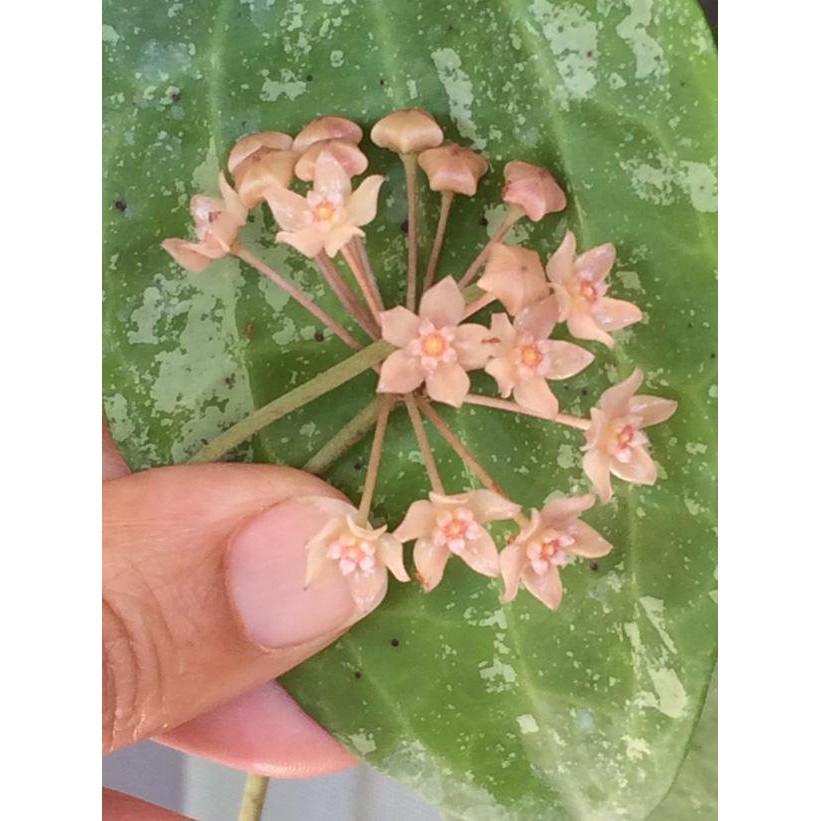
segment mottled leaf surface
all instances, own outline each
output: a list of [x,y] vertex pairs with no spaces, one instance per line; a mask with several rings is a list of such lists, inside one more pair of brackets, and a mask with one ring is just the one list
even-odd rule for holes
[[[178,462],[243,415],[347,356],[346,348],[253,271],[229,259],[196,276],[180,270],[158,246],[164,237],[188,235],[190,194],[215,191],[216,175],[234,139],[258,128],[295,132],[318,113],[344,113],[367,127],[392,108],[420,105],[437,115],[449,136],[486,152],[492,168],[475,201],[458,200],[440,270],[460,274],[503,217],[498,198],[504,162],[516,158],[549,165],[569,192],[568,210],[541,223],[517,226],[514,237],[546,255],[570,226],[584,247],[612,240],[619,250],[612,294],[641,304],[646,320],[621,334],[615,353],[592,342],[598,361],[579,377],[555,385],[564,411],[585,415],[602,390],[641,365],[650,392],[679,400],[677,416],[650,432],[662,479],[651,489],[616,484],[615,500],[587,516],[617,547],[599,563],[578,562],[564,571],[566,598],[554,615],[523,593],[511,607],[498,605],[499,586],[451,562],[441,587],[425,596],[416,585],[394,585],[380,610],[325,652],[286,677],[286,684],[307,709],[371,764],[405,782],[453,816],[474,819],[646,818],[668,792],[687,752],[713,669],[715,650],[715,209],[715,52],[696,4],[683,0],[497,1],[276,0],[148,2],[109,0],[105,5],[104,389],[106,414],[115,438],[134,468]],[[509,494],[526,506],[540,505],[548,494],[586,491],[580,464],[581,434],[536,420],[467,407],[444,414]],[[301,464],[371,398],[375,378],[367,374],[265,430],[234,457]],[[372,169],[389,177],[367,242],[389,301],[397,301],[404,279],[404,189],[399,161],[367,144]],[[373,517],[396,525],[408,503],[427,492],[424,468],[404,413],[394,414]],[[310,266],[285,248],[272,248],[272,220],[258,212],[243,234],[252,247],[313,294],[324,307],[342,316]],[[368,451],[366,439],[331,469],[328,479],[357,498]],[[434,437],[447,489],[457,492],[473,479]],[[423,220],[429,244],[439,203],[425,191]],[[476,376],[475,390],[491,391],[490,380]]]

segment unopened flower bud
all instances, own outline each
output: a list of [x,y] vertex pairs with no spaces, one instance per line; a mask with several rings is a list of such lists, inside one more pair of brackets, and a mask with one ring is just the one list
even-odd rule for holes
[[509,204],[519,206],[533,222],[539,221],[548,213],[562,211],[567,205],[566,195],[550,173],[544,168],[520,161],[511,161],[504,168],[505,185],[502,192],[502,199]]
[[346,118],[330,115],[326,115],[313,120],[301,130],[294,140],[293,149],[301,153],[306,151],[308,147],[317,142],[330,139],[343,139],[357,144],[362,140],[363,134],[362,129],[354,122]]
[[330,139],[316,142],[310,145],[303,155],[298,160],[295,167],[295,174],[302,181],[313,181],[316,162],[320,154],[324,152],[332,155],[342,167],[348,176],[355,176],[364,172],[369,164],[367,158],[357,145],[349,140],[337,139]]
[[487,160],[480,154],[465,147],[452,143],[428,149],[421,153],[418,158],[419,164],[428,176],[431,190],[456,193],[474,197],[476,193],[479,179],[488,171],[489,166]]
[[233,173],[236,188],[243,205],[250,210],[264,200],[267,189],[275,182],[286,188],[290,185],[298,156],[297,152],[289,150],[259,150],[250,155],[235,168]]
[[402,154],[415,154],[440,145],[444,138],[443,131],[431,114],[421,109],[403,109],[392,113],[378,121],[371,130],[371,139],[378,146]]
[[274,151],[289,150],[292,146],[293,140],[289,135],[275,131],[266,131],[247,135],[239,140],[232,149],[228,158],[228,169],[232,174],[237,167],[251,156],[259,152],[264,153]]

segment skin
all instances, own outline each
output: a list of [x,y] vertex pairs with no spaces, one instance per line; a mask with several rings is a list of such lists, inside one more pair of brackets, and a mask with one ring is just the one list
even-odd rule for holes
[[[357,761],[307,715],[273,679],[326,647],[363,615],[346,606],[338,590],[319,591],[317,603],[331,615],[307,635],[300,625],[288,626],[288,615],[276,608],[289,608],[287,588],[278,591],[259,624],[242,616],[241,599],[230,591],[239,583],[231,577],[238,532],[250,532],[248,523],[263,522],[266,511],[295,497],[311,495],[339,496],[338,492],[309,473],[263,465],[223,464],[188,465],[131,473],[104,428],[102,456],[103,490],[103,750],[104,754],[148,738],[227,765],[274,777],[310,777],[338,771],[354,765]],[[183,817],[114,791],[103,790],[103,817],[108,821],[179,818]],[[271,545],[282,561],[294,563],[294,578],[300,578],[304,567],[302,541],[295,537],[292,544]],[[277,634],[276,646],[262,646],[258,637],[270,635],[269,622],[299,635],[293,644]],[[301,583],[294,596],[304,593]]]

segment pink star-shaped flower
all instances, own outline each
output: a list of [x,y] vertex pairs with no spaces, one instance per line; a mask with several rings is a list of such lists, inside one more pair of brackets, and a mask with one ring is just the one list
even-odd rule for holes
[[642,314],[637,306],[627,301],[614,299],[605,296],[609,286],[604,281],[615,261],[616,249],[611,243],[595,247],[576,257],[576,238],[572,232],[568,231],[559,247],[548,261],[546,268],[547,276],[553,285],[558,303],[560,321],[566,321],[568,329],[572,335],[580,339],[601,341],[611,348],[616,344],[608,332],[621,329],[640,321]]
[[500,554],[500,569],[506,587],[501,601],[508,602],[515,598],[520,584],[553,611],[561,604],[563,590],[559,570],[569,562],[571,554],[593,559],[611,552],[612,545],[590,526],[578,519],[578,515],[595,505],[595,495],[588,494],[580,497],[568,497],[549,501],[540,511],[532,510],[529,525],[520,531]]
[[482,525],[488,522],[513,518],[520,511],[520,506],[492,491],[482,489],[450,496],[430,492],[429,501],[421,500],[412,503],[403,521],[393,534],[402,542],[416,540],[414,548],[414,565],[424,589],[429,592],[440,583],[447,562],[451,555],[457,555],[476,572],[491,577],[499,576],[499,556],[492,538]]
[[516,316],[527,308],[548,298],[551,292],[538,252],[518,246],[509,246],[502,243],[497,243],[492,246],[483,274],[477,283],[480,288],[496,297],[512,316]]
[[282,230],[276,234],[276,241],[291,245],[306,256],[313,258],[323,250],[332,257],[354,237],[364,237],[361,226],[370,223],[375,217],[379,190],[384,180],[382,175],[372,175],[366,178],[356,191],[352,191],[350,178],[338,160],[330,152],[322,152],[316,160],[313,172],[313,189],[305,198],[272,180],[265,197]]
[[576,375],[593,361],[594,356],[583,348],[567,342],[548,339],[552,327],[543,328],[541,333],[534,333],[528,326],[522,327],[518,320],[512,325],[507,315],[499,313],[492,316],[489,337],[493,344],[493,353],[484,370],[496,380],[501,395],[508,398],[512,392],[515,401],[525,408],[553,417],[559,412],[559,403],[546,380],[553,379],[565,379]]
[[382,599],[386,591],[388,569],[399,581],[409,581],[409,577],[404,567],[401,542],[393,535],[389,534],[386,526],[376,529],[356,524],[357,510],[349,503],[325,497],[309,497],[305,501],[332,515],[324,528],[306,543],[307,557],[306,587],[321,584],[334,575],[341,574],[348,582],[354,602],[362,611],[371,609]]
[[446,277],[422,295],[418,316],[402,306],[380,313],[383,338],[400,348],[389,356],[382,364],[378,392],[400,394],[412,391],[424,382],[430,398],[456,407],[460,406],[469,390],[470,382],[466,371],[483,367],[491,352],[491,346],[485,343],[489,329],[477,324],[460,324],[465,308],[464,296],[452,277]]
[[180,265],[190,271],[203,272],[213,260],[221,258],[228,254],[241,226],[245,224],[247,217],[247,211],[236,192],[227,182],[224,175],[220,173],[219,183],[222,199],[199,195],[192,196],[190,210],[195,222],[195,230],[198,241],[193,242],[177,238],[166,239],[161,245]]
[[668,420],[677,408],[677,401],[646,395],[634,395],[643,380],[643,372],[637,368],[629,378],[602,393],[598,408],[591,409],[591,425],[587,431],[583,467],[603,503],[612,498],[611,473],[628,482],[646,485],[654,484],[657,477],[656,465],[645,448],[648,440],[642,428]]

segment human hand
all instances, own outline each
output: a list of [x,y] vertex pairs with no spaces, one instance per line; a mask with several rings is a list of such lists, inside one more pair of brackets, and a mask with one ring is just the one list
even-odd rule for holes
[[[304,589],[305,541],[324,524],[324,515],[298,501],[305,496],[341,497],[336,490],[310,474],[284,467],[221,463],[157,468],[132,475],[105,429],[103,442],[103,753],[150,737],[175,748],[259,774],[277,777],[307,777],[338,771],[354,764],[357,760],[302,711],[281,687],[271,680],[323,649],[361,618],[341,577],[320,588]],[[104,791],[103,810],[105,821],[176,818],[180,817],[114,791]]]

